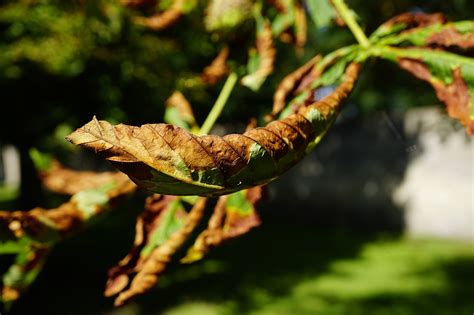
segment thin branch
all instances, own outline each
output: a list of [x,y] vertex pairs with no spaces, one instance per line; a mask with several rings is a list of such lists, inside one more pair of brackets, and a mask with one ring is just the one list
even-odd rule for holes
[[200,130],[199,134],[203,135],[209,133],[217,120],[226,104],[229,97],[234,87],[237,82],[238,77],[236,73],[232,72],[228,77],[216,101],[208,115]]
[[336,10],[347,25],[353,34],[356,39],[363,48],[367,48],[371,45],[369,40],[360,26],[355,19],[353,11],[348,7],[344,0],[331,0]]

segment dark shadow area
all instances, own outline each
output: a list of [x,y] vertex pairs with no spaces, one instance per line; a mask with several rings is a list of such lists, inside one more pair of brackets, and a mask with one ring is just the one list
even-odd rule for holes
[[[133,234],[133,215],[129,212],[121,211],[118,219],[107,220],[84,233],[82,237],[67,241],[56,248],[38,280],[10,314],[123,314],[163,314],[175,307],[196,301],[224,307],[222,311],[214,314],[248,314],[254,312],[285,314],[292,310],[297,314],[433,314],[437,315],[470,313],[474,307],[472,282],[474,257],[471,253],[456,255],[450,245],[434,245],[430,242],[405,240],[386,235],[348,233],[341,230],[325,230],[308,225],[267,222],[259,229],[242,238],[213,251],[206,260],[189,266],[173,264],[161,279],[157,288],[139,298],[124,310],[113,310],[112,301],[102,296],[107,269],[123,256]],[[208,314],[197,312],[192,314]]]

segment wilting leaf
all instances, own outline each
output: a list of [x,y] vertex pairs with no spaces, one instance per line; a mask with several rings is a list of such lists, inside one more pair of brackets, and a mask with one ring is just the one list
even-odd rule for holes
[[130,180],[120,176],[121,180],[115,180],[94,189],[84,190],[73,195],[69,201],[64,203],[58,207],[53,209],[45,209],[38,207],[28,211],[0,211],[0,229],[6,232],[10,239],[27,237],[39,243],[44,243],[51,244],[65,237],[75,233],[82,228],[90,219],[106,212],[115,201],[119,198],[134,191],[136,187]]
[[137,232],[134,245],[130,253],[115,267],[109,271],[109,278],[105,292],[106,296],[118,295],[115,301],[116,306],[122,305],[134,297],[143,293],[153,287],[157,282],[159,276],[164,270],[177,250],[183,245],[202,218],[207,202],[207,198],[199,198],[187,215],[181,207],[178,197],[166,196],[162,197],[154,196],[148,202],[146,210],[137,222]]
[[[472,109],[474,105],[474,71],[474,67],[460,66],[454,69],[448,68],[452,75],[448,83],[433,75],[432,71],[423,61],[418,59],[401,58],[398,60],[400,66],[414,75],[418,78],[429,82],[434,88],[439,99],[446,104],[448,114],[453,118],[457,119],[465,126],[466,130],[470,135],[474,134],[474,113]],[[468,86],[468,81],[472,86]]]
[[336,13],[330,1],[331,0],[313,0],[305,2],[307,3],[309,13],[313,21],[317,27],[324,27],[330,25],[332,21],[337,17]]
[[242,235],[246,233],[250,230],[260,225],[260,220],[256,211],[256,204],[262,199],[262,187],[258,186],[247,190],[242,190],[229,195],[220,197],[214,209],[214,212],[209,221],[207,229],[200,234],[193,245],[188,251],[185,257],[180,261],[183,263],[190,263],[202,259],[208,253],[211,248],[221,245],[224,242]]
[[204,68],[203,72],[201,76],[202,81],[206,84],[213,85],[215,84],[227,75],[229,71],[229,68],[226,63],[229,55],[229,49],[226,45],[220,52],[217,57],[213,60],[211,64],[205,68]]
[[[397,63],[403,68],[422,80],[429,82],[434,88],[439,99],[445,103],[449,115],[462,123],[469,134],[474,134],[474,59],[446,51],[453,46],[463,49],[469,49],[474,47],[474,21],[467,21],[450,23],[440,14],[429,15],[423,14],[404,14],[391,20],[383,25],[372,35],[372,39],[377,44],[370,51],[371,55],[388,59]],[[403,45],[408,43],[419,47],[394,47],[385,45]]]
[[302,107],[298,112],[283,119],[271,122],[264,127],[252,129],[241,135],[233,134],[222,137],[210,135],[196,136],[179,127],[163,124],[149,124],[138,127],[123,125],[113,126],[105,121],[93,120],[70,135],[68,139],[75,144],[92,149],[103,156],[140,186],[156,193],[176,195],[222,195],[269,182],[287,170],[314,148],[332,124],[342,103],[351,91],[357,77],[359,68],[358,63],[347,67],[344,81],[333,93],[322,100]]
[[242,78],[241,83],[246,86],[255,91],[258,91],[268,76],[273,72],[276,52],[273,42],[272,32],[270,24],[267,20],[257,19],[258,23],[256,41],[256,49],[251,49],[249,53],[250,56],[249,61],[248,70],[249,74]]
[[180,91],[175,91],[168,99],[166,102],[166,109],[164,117],[164,122],[175,125],[187,130],[190,130],[194,132],[198,130],[199,128],[195,120],[191,105]]

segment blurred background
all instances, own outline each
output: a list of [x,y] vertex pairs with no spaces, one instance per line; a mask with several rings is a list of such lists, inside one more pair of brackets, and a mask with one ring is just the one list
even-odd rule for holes
[[[241,238],[214,250],[207,259],[189,266],[173,266],[161,279],[157,288],[123,308],[115,309],[102,293],[109,268],[125,255],[133,242],[135,218],[141,210],[146,192],[140,191],[110,215],[79,235],[63,242],[54,249],[37,281],[12,310],[12,314],[340,314],[471,314],[474,310],[474,231],[473,142],[458,123],[448,118],[429,85],[415,79],[388,62],[379,61],[366,64],[356,89],[327,138],[301,163],[269,186],[269,196],[260,206],[263,225]],[[0,134],[0,205],[2,210],[27,210],[36,206],[55,207],[63,199],[43,190],[29,153],[34,148],[52,154],[69,166],[79,169],[107,170],[110,166],[94,156],[67,143],[63,137],[96,115],[101,119],[135,125],[163,121],[165,100],[178,88],[191,102],[199,124],[203,122],[222,86],[222,81],[214,86],[201,85],[196,78],[218,53],[224,43],[229,44],[233,66],[246,63],[247,47],[253,43],[253,25],[249,22],[221,32],[210,31],[203,21],[205,3],[197,2],[198,8],[185,16],[175,25],[158,32],[132,23],[135,12],[118,1],[106,0],[57,1],[53,0],[0,1],[0,91],[2,96]],[[307,45],[299,49],[282,42],[277,43],[278,56],[275,71],[257,93],[241,85],[236,88],[215,129],[216,133],[242,129],[252,115],[261,118],[271,110],[273,92],[281,79],[316,54],[324,54],[355,41],[347,29],[331,24],[317,25],[309,19]],[[386,20],[405,11],[442,12],[452,21],[474,19],[474,2],[469,0],[371,1],[348,1],[368,34]],[[171,2],[162,0],[164,8]]]

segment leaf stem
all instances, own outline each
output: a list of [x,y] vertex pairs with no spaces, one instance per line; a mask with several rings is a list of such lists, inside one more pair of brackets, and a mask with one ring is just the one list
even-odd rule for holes
[[238,76],[234,71],[228,77],[216,101],[199,131],[199,135],[208,134],[211,130],[226,104],[229,97],[234,87],[237,82]]
[[347,25],[353,34],[356,39],[363,48],[367,48],[371,45],[369,40],[360,26],[355,19],[353,11],[348,7],[344,0],[331,0],[336,10]]

